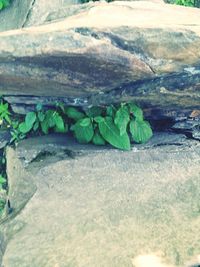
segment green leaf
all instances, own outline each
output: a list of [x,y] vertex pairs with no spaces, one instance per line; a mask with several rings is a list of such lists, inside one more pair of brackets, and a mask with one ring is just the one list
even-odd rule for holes
[[27,114],[25,118],[25,123],[27,127],[27,129],[31,129],[32,128],[34,123],[35,123],[37,116],[36,118],[36,113],[34,112],[31,112],[27,113]]
[[90,124],[86,126],[82,126],[81,124],[81,120],[79,121],[73,126],[73,130],[76,138],[80,143],[89,143],[92,139],[94,134],[94,130],[91,122],[90,120]]
[[47,120],[45,120],[42,122],[41,123],[42,132],[45,134],[48,134],[49,130],[48,120],[47,122]]
[[56,128],[55,128],[57,132],[61,132],[62,133],[66,132],[65,124],[64,123],[63,118],[59,115],[57,114],[55,118],[55,120]]
[[38,115],[38,119],[40,122],[44,121],[45,117],[45,113],[41,111],[39,111],[37,115]]
[[91,119],[89,118],[86,118],[79,120],[80,126],[86,127],[90,125],[91,123]]
[[5,119],[11,126],[12,122],[9,116],[7,114],[5,115]]
[[125,133],[122,135],[120,135],[120,132],[116,125],[114,123],[112,118],[110,117],[106,117],[103,121],[99,123],[99,127],[100,133],[105,140],[112,145],[120,149],[126,150],[130,150],[130,141],[129,137],[127,133]]
[[73,107],[69,107],[65,109],[65,114],[70,118],[75,120],[76,121],[85,117],[85,114],[77,110],[77,109]]
[[43,107],[41,103],[38,103],[36,106],[36,111],[38,111],[38,112],[42,110]]
[[94,121],[98,123],[99,123],[104,121],[104,118],[102,116],[98,116],[94,118]]
[[105,145],[106,142],[105,141],[101,135],[98,131],[96,131],[93,137],[92,142],[96,145]]
[[7,181],[1,174],[0,177],[0,185],[4,185]]
[[3,4],[0,0],[0,10],[3,9]]
[[114,118],[117,110],[116,109],[112,104],[110,107],[109,105],[106,109],[106,113],[108,117],[109,116],[113,118]]
[[9,6],[10,2],[9,0],[3,0],[3,4],[4,8],[8,6]]
[[129,102],[129,107],[130,113],[134,113],[133,114],[136,119],[136,120],[141,121],[144,119],[143,114],[143,112],[141,108],[134,104],[130,103]]
[[86,113],[88,117],[93,118],[99,116],[103,113],[103,108],[101,107],[93,107],[89,108],[86,112]]
[[114,120],[115,124],[119,130],[120,131],[120,135],[124,135],[122,134],[126,133],[128,123],[130,119],[130,117],[127,106],[121,106],[119,110],[116,113],[115,118]]
[[45,117],[44,122],[45,120],[49,128],[51,128],[55,126],[56,124],[56,117],[58,113],[54,110],[48,110],[45,115]]
[[23,122],[19,124],[19,131],[24,134],[28,133],[28,131],[29,133],[32,128],[32,125],[27,126],[25,122]]
[[130,123],[130,131],[134,141],[138,143],[144,143],[148,141],[152,136],[153,135],[152,130],[150,125],[147,121],[143,121],[133,120]]
[[40,122],[36,121],[33,126],[33,130],[36,131],[37,131],[39,127],[39,123]]

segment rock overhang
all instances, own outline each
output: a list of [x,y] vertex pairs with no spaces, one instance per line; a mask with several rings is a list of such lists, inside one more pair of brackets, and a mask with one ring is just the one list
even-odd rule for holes
[[[184,107],[198,108],[200,99],[200,10],[195,8],[189,8],[145,1],[126,2],[122,1],[109,3],[101,2],[82,5],[76,5],[74,15],[66,18],[59,11],[59,16],[56,21],[56,11],[43,17],[40,26],[34,26],[0,33],[0,91],[2,95],[48,96],[84,99],[84,103],[101,103],[135,98],[139,102],[165,106],[169,104]],[[48,22],[50,16],[54,17],[54,21]]]

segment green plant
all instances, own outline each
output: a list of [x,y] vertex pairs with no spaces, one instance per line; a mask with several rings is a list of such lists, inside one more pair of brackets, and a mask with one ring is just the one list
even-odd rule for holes
[[175,0],[175,4],[184,6],[193,7],[195,6],[195,0]]
[[1,174],[0,176],[0,190],[4,190],[5,189],[4,185],[5,186],[7,182],[6,178],[4,178]]
[[150,139],[153,133],[152,132],[150,124],[144,120],[143,111],[136,105],[132,103],[123,103],[119,105],[111,105],[107,107],[92,107],[84,111],[74,107],[66,107],[61,104],[57,104],[54,109],[44,110],[42,105],[38,104],[35,111],[29,112],[21,122],[11,120],[9,116],[11,115],[8,105],[1,102],[2,111],[0,114],[8,124],[10,126],[12,137],[11,142],[17,142],[30,134],[47,134],[51,132],[67,133],[69,129],[74,135],[78,142],[83,143],[92,143],[96,145],[104,145],[108,143],[117,148],[126,150],[130,150],[131,144],[132,141],[138,143],[144,143]]
[[60,115],[61,111],[59,107],[55,109],[50,109],[46,111],[42,110],[42,105],[38,104],[36,107],[36,111],[34,112],[30,112],[26,114],[24,121],[20,122],[15,122],[15,124],[12,123],[12,129],[11,133],[12,137],[11,142],[18,141],[25,138],[28,134],[32,132],[36,133],[36,134],[41,132],[44,134],[48,134],[50,130],[54,131],[55,132],[66,133],[68,130],[68,125],[64,118]]
[[0,10],[1,10],[9,6],[10,4],[10,0],[0,0]]
[[92,107],[84,111],[74,107],[66,107],[61,104],[57,105],[55,109],[51,109],[44,111],[41,105],[37,105],[35,112],[30,112],[26,114],[25,119],[21,122],[16,122],[16,126],[12,122],[12,137],[11,141],[18,141],[24,138],[29,134],[33,133],[40,134],[47,134],[50,132],[58,132],[65,133],[69,130],[73,133],[78,142],[83,143],[92,143],[96,145],[104,145],[108,143],[117,148],[126,150],[130,150],[131,146],[131,141],[138,143],[145,143],[152,136],[152,132],[150,124],[144,120],[143,112],[137,105],[130,103],[123,103],[117,106],[111,105],[107,107]]
[[65,110],[65,114],[72,120],[71,128],[69,129],[73,131],[76,138],[80,143],[87,143],[91,142],[97,145],[104,145],[106,142],[117,148],[126,150],[130,150],[131,145],[131,141],[138,143],[143,143],[149,140],[152,136],[152,130],[149,123],[146,121],[144,119],[142,110],[134,104],[130,103],[124,103],[117,107],[112,105],[106,108],[96,107],[91,108],[85,112],[80,112],[77,108],[70,107]]
[[3,126],[8,124],[9,125],[11,124],[11,120],[10,116],[11,114],[9,110],[9,106],[8,103],[4,103],[4,102],[1,98],[0,103],[0,125]]

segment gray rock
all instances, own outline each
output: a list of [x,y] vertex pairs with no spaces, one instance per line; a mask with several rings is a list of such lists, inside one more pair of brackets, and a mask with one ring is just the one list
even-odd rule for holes
[[[24,192],[23,180],[25,183],[27,192],[34,192],[33,182],[27,183],[30,177],[38,189],[21,210],[12,219],[8,217],[0,229],[1,246],[3,251],[2,267],[47,267],[51,266],[70,267],[94,266],[111,267],[131,267],[139,255],[146,253],[164,255],[164,261],[173,266],[181,266],[190,261],[199,253],[200,247],[199,241],[200,221],[199,202],[200,186],[199,182],[200,168],[200,142],[188,140],[183,136],[158,134],[147,146],[136,146],[129,152],[124,152],[113,149],[108,149],[72,144],[70,140],[55,137],[35,138],[24,141],[14,150],[9,148],[7,153],[9,174],[9,183],[19,183],[20,187],[16,185],[14,190],[19,197],[20,201],[16,200],[16,206],[21,202],[20,191]],[[48,153],[39,159],[37,155],[41,155],[41,151],[55,152],[54,154]],[[66,154],[62,157],[65,150],[74,152],[73,157]],[[54,143],[59,141],[58,146]]]
[[45,0],[35,0],[33,5],[31,9],[28,17],[24,25],[24,27],[26,27],[34,25],[39,25],[44,23],[47,17],[49,17],[51,13],[59,13],[59,10],[65,10],[65,17],[67,17],[73,14],[71,10],[70,6],[73,5],[80,3],[80,1],[78,0],[60,0],[48,1],[48,2]]
[[4,31],[9,30],[21,28],[33,25],[38,25],[44,23],[47,17],[53,12],[58,12],[57,10],[65,8],[65,16],[74,14],[70,10],[72,9],[70,9],[68,13],[68,7],[73,4],[78,4],[79,0],[56,0],[47,2],[46,0],[14,0],[16,1],[12,1],[10,6],[1,12],[0,19],[0,31]]
[[2,131],[1,129],[0,134],[0,149],[3,149],[9,142],[11,138],[11,135],[9,131],[4,130]]
[[23,27],[27,19],[28,15],[33,3],[34,3],[34,0],[14,0],[16,1],[12,1],[11,5],[7,8],[1,11],[0,16],[0,32],[3,31],[20,28]]
[[122,101],[133,100],[143,105],[172,109],[198,109],[200,101],[200,90],[199,86],[200,80],[200,10],[198,9],[140,1],[136,2],[123,2],[86,4],[86,11],[80,4],[80,12],[75,15],[47,24],[36,27],[1,33],[0,38],[1,45],[0,52],[0,93],[4,95],[39,96],[52,97],[64,97],[71,104],[77,103],[81,105],[102,104]]
[[[14,212],[14,213],[18,213],[25,205],[33,195],[34,194],[36,190],[36,186],[33,182],[33,177],[22,168],[22,164],[18,158],[17,158],[13,148],[7,147],[6,155],[7,161],[7,175],[9,180],[9,198],[10,204]],[[12,179],[11,179],[8,177],[12,177]]]
[[180,131],[178,132],[184,131],[188,133],[192,133],[191,134],[194,139],[196,139],[200,140],[200,119],[198,118],[199,119],[195,118],[197,119],[192,118],[194,119],[189,119],[183,120],[178,122],[173,125],[173,129]]

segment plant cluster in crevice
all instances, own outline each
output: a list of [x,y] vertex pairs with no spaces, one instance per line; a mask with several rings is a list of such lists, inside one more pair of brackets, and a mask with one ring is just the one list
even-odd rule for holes
[[[11,138],[9,144],[16,144],[23,139],[30,136],[36,136],[51,133],[66,133],[71,132],[79,143],[92,143],[96,145],[104,145],[109,144],[116,148],[124,150],[130,150],[131,146],[131,142],[140,143],[146,143],[152,136],[152,130],[150,125],[144,118],[143,111],[136,105],[132,103],[124,103],[117,105],[112,105],[105,107],[92,107],[85,110],[75,107],[69,106],[65,106],[61,103],[57,103],[54,108],[48,109],[44,109],[41,104],[37,104],[35,111],[29,112],[24,116],[17,116],[12,114],[7,103],[1,100],[0,105],[0,120],[1,130],[9,131]],[[2,151],[1,159],[2,158],[0,178],[0,191],[4,191],[7,189],[6,166],[4,151]],[[0,196],[0,211],[2,211],[6,201]]]
[[144,120],[143,112],[137,105],[130,103],[123,103],[119,105],[111,105],[107,107],[92,107],[84,111],[78,108],[72,107],[66,107],[60,103],[53,109],[43,110],[42,105],[37,105],[36,111],[27,113],[25,117],[21,122],[17,121],[10,124],[12,138],[10,142],[15,142],[25,138],[27,136],[33,134],[35,135],[46,134],[53,132],[63,133],[72,132],[77,141],[81,143],[92,143],[96,145],[104,145],[107,143],[119,149],[130,150],[132,141],[138,143],[145,143],[152,135],[152,131],[149,123]]

